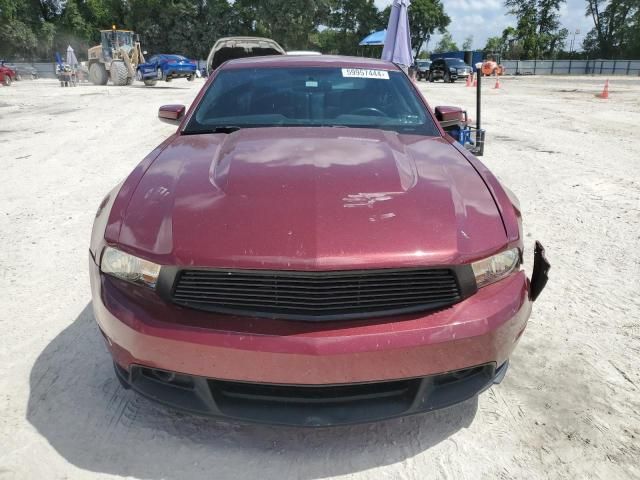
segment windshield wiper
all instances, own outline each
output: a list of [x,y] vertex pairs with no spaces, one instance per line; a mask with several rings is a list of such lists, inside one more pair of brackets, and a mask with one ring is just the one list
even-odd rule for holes
[[229,134],[241,129],[243,127],[232,125],[226,125],[224,126],[217,126],[207,131],[207,133],[222,133]]
[[245,127],[230,125],[224,126],[219,126],[211,128],[194,129],[190,130],[188,129],[182,132],[182,135],[200,135],[205,134],[220,133],[229,134],[241,129]]

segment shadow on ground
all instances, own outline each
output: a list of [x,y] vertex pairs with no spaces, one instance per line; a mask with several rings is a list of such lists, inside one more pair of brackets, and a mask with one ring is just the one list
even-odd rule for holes
[[149,479],[177,479],[202,477],[246,479],[288,478],[311,479],[351,473],[400,462],[434,446],[471,423],[477,410],[477,399],[472,400],[443,411],[373,424],[329,429],[305,429],[233,424],[180,413],[155,404],[121,388],[114,376],[111,361],[94,321],[90,303],[65,331],[60,333],[38,357],[31,372],[27,419],[67,461],[76,466],[90,471]]

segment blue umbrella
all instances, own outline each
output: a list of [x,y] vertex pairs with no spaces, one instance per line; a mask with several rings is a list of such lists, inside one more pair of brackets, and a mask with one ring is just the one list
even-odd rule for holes
[[410,33],[408,14],[408,8],[410,4],[410,0],[394,0],[391,10],[382,55],[382,59],[388,61],[407,67],[413,63],[413,58],[411,46]]
[[385,38],[386,34],[386,30],[381,30],[383,31],[378,31],[371,34],[364,38],[359,44],[361,46],[371,46],[384,45]]

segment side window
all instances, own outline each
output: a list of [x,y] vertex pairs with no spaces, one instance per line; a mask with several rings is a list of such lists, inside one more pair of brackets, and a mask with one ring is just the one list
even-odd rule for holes
[[155,56],[153,56],[148,59],[148,63],[155,63],[157,59],[157,57]]

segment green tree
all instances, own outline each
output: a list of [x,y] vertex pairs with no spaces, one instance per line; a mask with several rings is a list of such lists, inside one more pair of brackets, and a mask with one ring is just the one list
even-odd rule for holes
[[489,53],[501,53],[505,48],[505,41],[503,37],[497,36],[489,37],[486,42],[485,46],[483,49],[484,52]]
[[451,35],[449,32],[445,32],[440,40],[436,46],[434,50],[435,53],[441,53],[459,50],[457,44],[453,40]]
[[317,35],[317,44],[322,52],[327,53],[355,55],[364,54],[376,56],[380,56],[380,48],[374,47],[359,47],[358,43],[369,34],[386,27],[386,20],[376,7],[373,0],[330,0],[329,5],[328,20],[327,24],[329,28],[325,29]]
[[436,32],[441,33],[445,33],[446,27],[450,24],[451,20],[449,16],[445,13],[443,3],[439,0],[413,0],[408,10],[411,33],[411,39],[414,56],[418,56],[419,52],[428,45],[432,35]]
[[590,54],[606,58],[618,58],[622,57],[637,58],[640,54],[640,0],[587,0],[586,15],[592,17],[595,26],[587,35],[582,47]]
[[9,22],[0,22],[0,57],[8,58],[16,57],[20,59],[27,59],[31,58],[33,53],[37,46],[38,41],[36,36],[30,26],[19,20],[15,19]]
[[515,15],[517,22],[515,29],[517,33],[517,41],[522,52],[524,58],[530,58],[551,57],[562,48],[568,34],[567,29],[560,29],[559,16],[559,9],[561,4],[565,3],[565,0],[506,0],[505,5],[509,10],[508,14]]
[[318,26],[327,22],[330,8],[329,0],[262,0],[258,2],[254,0],[236,0],[233,4],[242,30],[246,33],[252,33],[270,37],[277,41],[287,49],[305,49],[314,47],[312,42],[316,35]]
[[472,49],[473,40],[473,36],[468,36],[464,41],[462,45],[462,50],[466,51]]

